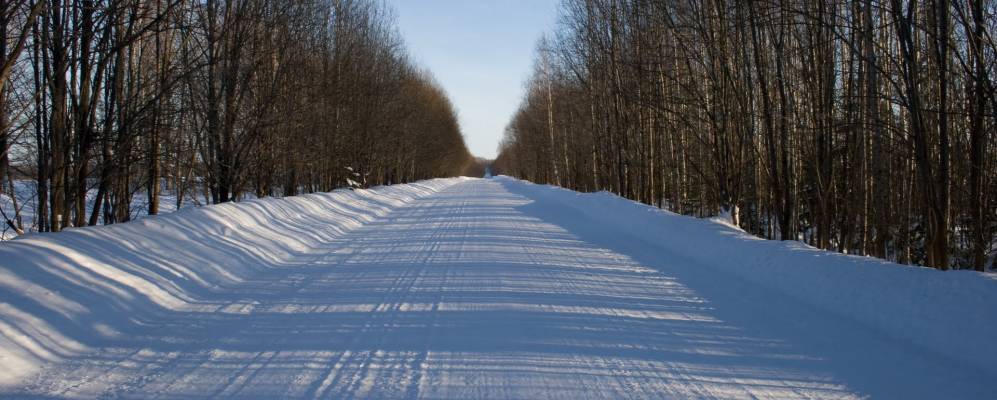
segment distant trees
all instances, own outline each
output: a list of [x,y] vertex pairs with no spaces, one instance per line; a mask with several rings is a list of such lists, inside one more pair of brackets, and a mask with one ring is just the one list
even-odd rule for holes
[[211,203],[231,201],[249,193],[266,196],[330,190],[341,186],[397,183],[432,177],[458,175],[472,160],[464,144],[452,105],[434,80],[408,60],[388,9],[376,0],[18,0],[0,2],[0,79],[0,173],[6,183],[2,191],[13,191],[13,173],[7,171],[8,158],[16,158],[20,175],[31,174],[37,182],[36,231],[59,231],[64,227],[128,221],[133,216],[132,198],[143,192],[149,201],[148,213],[157,214],[162,190],[170,190],[178,204],[198,194]]
[[507,174],[582,190],[608,190],[629,198],[694,215],[729,214],[734,223],[759,236],[802,241],[821,248],[937,267],[982,269],[993,260],[997,220],[997,102],[993,80],[997,63],[997,44],[994,40],[997,6],[989,1],[768,0],[764,1],[567,0],[562,5],[562,26],[552,41],[543,41],[537,51],[537,68],[521,108],[508,127],[495,168]]

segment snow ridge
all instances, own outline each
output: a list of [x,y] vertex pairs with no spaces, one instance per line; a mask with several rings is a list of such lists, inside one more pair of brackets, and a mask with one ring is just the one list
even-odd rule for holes
[[722,222],[685,216],[652,207],[605,192],[585,194],[547,185],[537,185],[507,177],[501,179],[531,186],[531,196],[560,204],[605,227],[613,227],[630,240],[640,241],[673,256],[680,255],[695,263],[697,267],[713,269],[715,274],[730,274],[750,283],[783,293],[794,299],[859,323],[943,357],[967,363],[982,370],[992,370],[997,356],[997,315],[992,307],[997,303],[997,282],[991,274],[968,271],[944,271],[898,264],[875,258],[841,254],[817,249],[797,241],[777,241],[761,239]]
[[463,177],[360,190],[344,190],[276,199],[268,198],[189,209],[127,223],[70,230],[57,234],[34,234],[0,244],[0,389],[38,371],[45,364],[86,352],[110,339],[134,332],[160,315],[175,312],[241,312],[228,305],[199,301],[208,294],[222,292],[243,282],[267,276],[267,266],[303,263],[309,247],[334,240],[404,205],[463,181]]

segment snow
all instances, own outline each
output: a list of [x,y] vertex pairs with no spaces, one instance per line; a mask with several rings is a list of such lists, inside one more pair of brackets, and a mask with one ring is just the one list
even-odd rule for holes
[[202,207],[111,226],[26,236],[0,245],[0,397],[89,398],[554,398],[995,398],[997,383],[987,375],[997,367],[997,316],[997,279],[973,272],[939,272],[815,250],[795,242],[761,241],[722,223],[676,215],[603,193],[585,194],[496,176],[492,179],[439,179],[412,184]]
[[[21,220],[28,234],[34,232],[36,227],[37,187],[36,180],[14,180],[14,195],[17,200],[17,207],[20,211]],[[132,219],[139,219],[147,216],[149,207],[148,197],[144,190],[139,190],[133,195],[130,207]],[[176,194],[165,191],[160,194],[159,214],[166,214],[177,211],[177,198]],[[13,220],[16,214],[13,200],[5,189],[0,195],[0,208]],[[189,193],[185,197],[181,208],[201,206],[202,193]],[[0,221],[0,241],[12,239],[18,236],[14,230]],[[98,191],[95,187],[87,191],[86,214],[90,216]],[[247,198],[255,198],[252,193],[243,195]],[[102,217],[97,223],[102,223]]]
[[[17,208],[20,208],[22,220],[27,227],[33,220],[35,213],[35,204],[32,200],[36,194],[34,182],[23,180],[14,180],[14,186]],[[15,219],[15,202],[8,192],[7,182],[3,182],[3,187],[0,191],[0,208],[8,218]],[[0,214],[0,240],[6,240],[17,236],[16,232],[5,223],[2,219],[2,214]]]

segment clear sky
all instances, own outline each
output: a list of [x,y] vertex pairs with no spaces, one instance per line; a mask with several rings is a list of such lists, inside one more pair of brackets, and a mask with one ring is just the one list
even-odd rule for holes
[[478,157],[494,158],[505,127],[521,101],[524,83],[532,70],[534,48],[541,35],[555,28],[558,0],[387,0],[395,10],[399,28],[410,53],[417,64],[430,70],[447,92],[458,111],[462,129],[471,152]]

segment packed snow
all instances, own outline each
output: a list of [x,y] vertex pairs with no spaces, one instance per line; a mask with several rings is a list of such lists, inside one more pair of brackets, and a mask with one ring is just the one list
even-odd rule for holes
[[686,398],[879,398],[972,399],[997,398],[997,381],[990,376],[997,367],[997,279],[975,272],[942,272],[816,250],[795,242],[762,241],[722,223],[676,215],[603,193],[585,194],[496,176],[492,179],[439,179],[404,185],[193,208],[119,225],[75,229],[59,234],[32,234],[0,245],[0,397],[83,398],[485,398],[489,399]]

